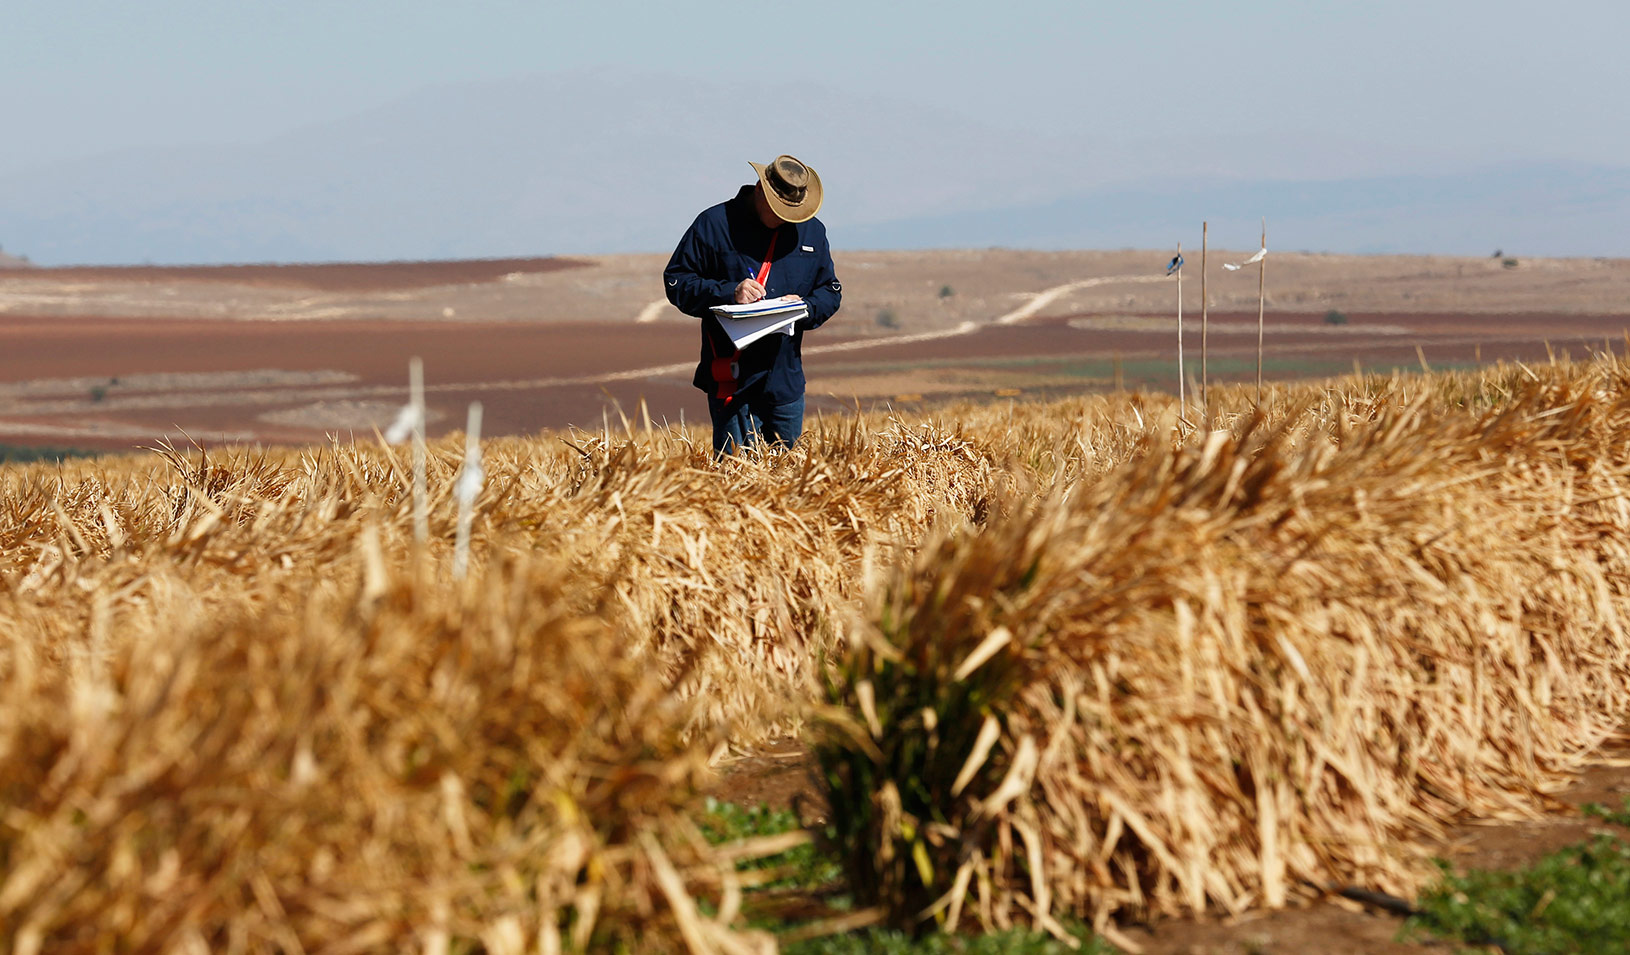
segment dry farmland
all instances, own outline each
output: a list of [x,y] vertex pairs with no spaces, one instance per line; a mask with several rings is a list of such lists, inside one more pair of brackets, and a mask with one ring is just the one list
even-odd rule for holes
[[468,579],[450,573],[459,436],[434,441],[429,458],[430,536],[415,540],[407,453],[359,440],[275,452],[217,446],[0,469],[0,951],[21,952],[771,951],[777,941],[744,921],[760,894],[734,861],[785,848],[797,835],[715,847],[694,824],[698,803],[732,755],[790,735],[809,745],[855,907],[849,921],[993,928],[1085,921],[1118,940],[1128,920],[1294,906],[1349,884],[1409,895],[1431,878],[1428,851],[1456,821],[1533,817],[1622,721],[1630,691],[1630,365],[1604,357],[1273,386],[1258,417],[1245,387],[1215,386],[1209,412],[1179,419],[1171,396],[1115,392],[1030,404],[953,403],[931,413],[861,414],[819,420],[795,450],[711,463],[701,431],[634,422],[594,433],[487,441]]
[[[523,435],[575,426],[596,429],[644,406],[657,422],[698,418],[706,408],[690,381],[699,350],[695,320],[678,315],[661,297],[662,255],[349,265],[0,269],[0,444],[131,450],[160,436],[206,443],[306,444],[386,427],[405,397],[407,359],[425,357],[432,434],[457,431],[471,399],[484,402],[489,434]],[[812,408],[827,414],[861,406],[928,410],[950,402],[1017,395],[1041,399],[1126,389],[1177,390],[1175,288],[1163,273],[1164,252],[840,252],[836,264],[844,282],[844,308],[804,344]],[[1622,340],[1630,323],[1630,260],[1513,260],[1340,256],[1276,252],[1268,275],[1265,374],[1275,381],[1418,367],[1463,367],[1502,359],[1532,361]],[[1203,342],[1196,263],[1185,286],[1187,375],[1198,380],[1203,351],[1214,381],[1255,378],[1256,276],[1223,273],[1217,262],[1242,256],[1212,251],[1209,320]]]

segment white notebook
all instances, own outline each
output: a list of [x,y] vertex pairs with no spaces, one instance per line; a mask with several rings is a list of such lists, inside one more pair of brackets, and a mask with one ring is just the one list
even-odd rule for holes
[[798,300],[772,299],[744,305],[727,305],[714,307],[710,310],[717,318],[736,348],[740,349],[765,336],[778,332],[791,336],[796,331],[796,322],[808,316],[807,304]]

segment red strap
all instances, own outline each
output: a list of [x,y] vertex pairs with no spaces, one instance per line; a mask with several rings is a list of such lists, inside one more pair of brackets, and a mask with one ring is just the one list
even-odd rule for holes
[[717,386],[717,397],[729,403],[734,394],[738,369],[737,360],[739,349],[733,354],[726,357],[716,357],[711,360],[710,367],[710,373]]
[[764,260],[756,276],[756,280],[762,287],[766,283],[770,270],[776,243],[779,233],[779,228],[772,233]]
[[[729,357],[715,357],[711,362],[711,375],[717,385],[717,397],[729,404],[733,397],[739,368],[737,362],[741,351],[737,348]],[[770,271],[777,238],[779,234],[779,228],[772,232],[765,257],[755,279],[761,286],[765,285]]]

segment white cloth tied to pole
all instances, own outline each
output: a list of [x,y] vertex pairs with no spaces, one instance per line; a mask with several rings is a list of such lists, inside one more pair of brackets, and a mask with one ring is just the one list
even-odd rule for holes
[[418,410],[413,403],[409,403],[401,408],[393,421],[384,432],[384,438],[387,443],[393,445],[399,444],[409,439],[412,435],[416,424],[420,424]]
[[1264,259],[1268,251],[1264,246],[1258,252],[1248,259],[1240,263],[1236,264],[1224,263],[1224,270],[1237,271],[1247,265],[1256,263]]

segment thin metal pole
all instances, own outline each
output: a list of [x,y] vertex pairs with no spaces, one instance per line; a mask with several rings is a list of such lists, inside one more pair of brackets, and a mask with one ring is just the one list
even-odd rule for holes
[[416,356],[410,359],[410,403],[412,407],[413,427],[412,435],[413,481],[413,513],[415,540],[422,542],[427,540],[429,534],[427,513],[425,408],[423,366],[422,360]]
[[469,404],[466,434],[466,450],[463,466],[455,486],[458,508],[455,536],[455,553],[452,571],[455,580],[463,580],[467,572],[474,507],[484,481],[484,473],[481,459],[480,442],[483,407],[480,401]]
[[[1266,254],[1259,259],[1259,309],[1257,363],[1256,403],[1259,410],[1262,398],[1263,360],[1263,342],[1265,295],[1265,272]],[[1260,248],[1265,252],[1266,248],[1266,233],[1265,218],[1263,216]]]
[[1202,350],[1201,401],[1203,412],[1209,420],[1208,383],[1208,311],[1209,301],[1207,291],[1207,270],[1208,222],[1203,221],[1202,228]]
[[1177,246],[1178,265],[1176,270],[1177,280],[1177,344],[1178,378],[1181,414],[1186,418],[1185,368],[1183,351],[1182,298],[1182,283],[1181,242]]

